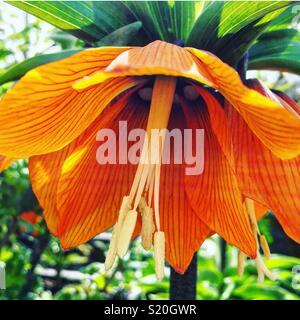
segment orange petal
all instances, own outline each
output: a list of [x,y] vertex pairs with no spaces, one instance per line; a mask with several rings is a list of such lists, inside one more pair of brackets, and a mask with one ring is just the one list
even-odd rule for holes
[[108,48],[86,50],[62,60],[44,65],[30,71],[6,94],[0,102],[0,153],[7,156],[24,158],[34,155],[49,153],[60,149],[69,143],[82,133],[97,117],[110,101],[119,94],[137,83],[134,79],[115,79],[104,84],[84,91],[80,93],[72,88],[72,84],[77,80],[107,66],[115,56],[126,49]]
[[118,56],[108,67],[101,71],[96,73],[90,77],[77,82],[74,86],[77,90],[83,89],[103,82],[110,78],[128,76],[161,75],[189,78],[206,84],[211,84],[210,76],[204,67],[202,68],[196,64],[192,55],[185,49],[172,44],[157,40],[144,47],[140,47],[129,49]]
[[59,219],[59,214],[57,207],[56,199],[58,183],[65,160],[75,154],[76,156],[76,151],[80,148],[81,144],[86,142],[89,139],[95,139],[95,127],[99,128],[107,126],[123,107],[126,100],[131,93],[130,91],[114,105],[107,107],[105,111],[99,117],[88,129],[70,144],[64,148],[56,152],[51,153],[44,155],[29,157],[29,168],[31,184],[34,192],[38,199],[40,204],[43,209],[43,213],[48,227],[53,234],[57,236],[58,232],[57,230]]
[[[58,228],[58,235],[64,248],[68,248],[73,247],[85,242],[96,235],[110,228],[116,221],[120,205],[123,197],[129,193],[136,169],[136,165],[128,164],[107,164],[99,164],[96,159],[97,150],[101,144],[95,140],[97,133],[102,126],[96,124],[89,131],[90,138],[78,143],[78,145],[65,161],[62,168],[57,190],[57,206],[60,217]],[[142,128],[146,126],[147,112],[147,108],[134,102],[133,97],[117,118],[106,126],[118,134],[119,126],[119,121],[128,121],[128,131],[134,128]],[[117,144],[118,146],[120,136],[117,136]]]
[[[212,231],[207,226],[196,214],[191,207],[184,189],[184,166],[171,162],[171,164],[163,164],[161,170],[160,193],[160,210],[161,230],[165,232],[166,244],[166,258],[169,263],[177,272],[182,273],[186,270],[189,265],[194,254],[198,250],[205,239],[212,235]],[[172,112],[169,129],[176,128],[183,128],[183,114],[178,110]],[[171,150],[171,159],[173,159],[174,150]]]
[[269,209],[264,205],[256,201],[254,203],[255,209],[255,213],[257,221],[258,221],[267,214],[270,210],[271,209]]
[[281,160],[273,155],[250,130],[247,124],[231,105],[227,105],[228,115],[228,119],[232,132],[236,162],[237,173],[239,180],[241,190],[246,196],[257,201],[272,210],[286,232],[291,238],[300,243],[300,191],[299,187],[300,175],[300,156],[292,160]]
[[187,49],[198,58],[201,68],[205,67],[213,79],[213,86],[220,91],[223,95],[236,109],[240,113],[247,123],[249,127],[262,142],[267,147],[277,156],[283,159],[290,159],[295,157],[300,154],[300,118],[289,112],[277,102],[272,101],[259,93],[246,87],[241,81],[237,72],[214,55],[207,52],[191,48]]
[[9,158],[2,156],[0,156],[0,173],[10,166],[16,159]]
[[227,122],[227,118],[222,106],[214,96],[207,90],[196,85],[195,84],[195,88],[200,95],[204,101],[208,109],[211,127],[217,139],[222,150],[228,161],[233,168],[235,167],[231,136],[231,132]]
[[211,126],[208,111],[204,104],[189,106],[183,103],[186,121],[189,128],[196,129],[204,129],[204,172],[200,175],[185,175],[185,189],[192,207],[200,218],[208,227],[216,232],[229,243],[237,247],[249,256],[256,257],[256,242],[249,223],[249,220],[243,208],[242,199],[237,180],[231,166],[223,152]]
[[[287,109],[291,111],[291,110],[293,111],[300,116],[300,106],[291,98],[286,94],[283,92],[276,90],[272,90],[273,94],[274,92],[275,94],[280,101],[283,106]],[[274,98],[274,95],[273,96]]]
[[28,163],[29,170],[31,183],[32,188],[38,200],[40,205],[43,209],[43,214],[48,228],[53,235],[57,235],[58,213],[56,205],[56,199],[57,185],[60,174],[61,168],[65,159],[68,155],[74,148],[74,144],[71,144],[62,149],[62,150],[44,155],[30,157]]

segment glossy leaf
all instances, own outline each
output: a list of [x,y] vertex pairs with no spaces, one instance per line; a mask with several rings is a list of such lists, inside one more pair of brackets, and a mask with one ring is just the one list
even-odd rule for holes
[[142,28],[142,23],[139,21],[137,21],[120,28],[103,38],[99,41],[94,44],[97,46],[108,46],[106,45],[115,46],[124,46],[128,45],[137,34],[140,29]]
[[229,63],[234,64],[245,54],[249,47],[253,42],[264,30],[273,19],[281,13],[291,2],[285,1],[275,1],[271,2],[263,1],[258,1],[248,2],[244,1],[238,2],[229,1],[225,2],[213,1],[207,5],[202,13],[197,20],[189,37],[187,45],[190,46],[208,50],[219,56],[225,61]]
[[87,42],[91,43],[101,39],[108,34],[125,25],[135,21],[135,19],[126,5],[119,1],[9,1],[9,3],[65,31],[70,33],[79,38]]
[[271,31],[263,35],[255,44],[250,50],[249,57],[249,69],[271,69],[285,71],[300,74],[300,62],[299,58],[300,50],[300,35],[298,31],[294,29],[287,29],[283,30],[279,30]]
[[125,1],[126,5],[131,9],[137,20],[140,20],[143,24],[144,29],[147,36],[150,41],[159,39],[171,42],[178,40],[186,41],[196,19],[199,15],[203,7],[203,1],[129,1]]
[[295,29],[296,25],[300,23],[300,19],[298,17],[297,19],[297,14],[299,17],[300,11],[299,1],[295,1],[295,3],[290,5],[290,6],[283,11],[278,17],[271,22],[266,31],[270,31],[274,30],[283,29],[291,26]]

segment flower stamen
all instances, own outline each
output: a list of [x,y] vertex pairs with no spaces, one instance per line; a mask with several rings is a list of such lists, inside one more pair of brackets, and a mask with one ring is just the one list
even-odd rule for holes
[[253,232],[255,235],[258,249],[257,250],[257,256],[255,260],[258,274],[258,282],[263,282],[266,275],[270,280],[275,280],[276,278],[274,274],[266,267],[262,259],[259,249],[259,244],[260,244],[266,258],[269,259],[271,254],[265,237],[260,233],[256,218],[254,201],[252,199],[246,198],[245,201],[245,205],[246,211],[249,217],[250,222]]
[[[163,231],[161,231],[159,211],[159,189],[160,183],[161,161],[164,141],[165,131],[168,125],[170,115],[175,93],[176,85],[176,78],[160,76],[157,76],[154,83],[148,120],[146,134],[139,163],[129,195],[126,199],[129,203],[125,211],[120,210],[119,218],[114,228],[111,244],[107,255],[106,268],[111,268],[116,256],[123,257],[128,250],[132,236],[134,232],[138,214],[137,210],[141,211],[142,219],[142,228],[141,232],[142,240],[142,246],[148,251],[152,245],[153,232],[154,234],[154,248],[155,270],[158,279],[162,279],[164,274],[165,244],[165,236]],[[155,225],[153,219],[153,211],[151,207],[153,201],[154,209]],[[145,198],[149,201],[147,206]]]
[[137,211],[135,210],[130,210],[126,215],[124,219],[123,224],[121,228],[118,240],[117,248],[117,252],[119,257],[123,257],[127,252],[129,247],[130,241],[134,231],[136,225],[137,217]]
[[112,236],[107,254],[105,262],[105,270],[108,271],[111,269],[115,261],[117,254],[117,246],[120,232],[126,215],[130,210],[130,199],[128,196],[124,196],[122,202],[119,212],[118,220],[113,229]]

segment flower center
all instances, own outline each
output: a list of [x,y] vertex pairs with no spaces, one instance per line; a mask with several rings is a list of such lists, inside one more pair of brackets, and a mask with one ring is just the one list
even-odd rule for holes
[[[142,229],[141,234],[143,247],[147,250],[151,248],[153,239],[155,266],[156,275],[159,280],[163,278],[165,250],[165,233],[161,230],[159,210],[159,196],[161,161],[166,128],[167,128],[175,94],[176,84],[176,78],[161,76],[157,76],[155,80],[151,98],[151,102],[147,125],[146,134],[144,141],[139,163],[129,195],[124,197],[119,212],[118,222],[115,224],[105,264],[106,270],[111,268],[115,260],[116,256],[123,257],[127,252],[135,227],[139,210],[142,216]],[[153,208],[154,210],[154,220],[153,217]]]

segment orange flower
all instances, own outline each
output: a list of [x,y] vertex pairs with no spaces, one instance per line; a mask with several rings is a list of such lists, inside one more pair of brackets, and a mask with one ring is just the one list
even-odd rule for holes
[[[241,173],[236,171],[237,144],[232,145],[231,116],[225,113],[214,94],[210,93],[207,86],[215,88],[244,122],[247,128],[273,157],[289,161],[300,154],[300,118],[281,106],[281,101],[274,102],[244,85],[235,71],[211,53],[191,48],[184,48],[160,41],[156,41],[144,47],[88,49],[66,59],[39,67],[29,72],[5,95],[0,104],[0,154],[13,158],[29,157],[29,169],[33,188],[43,208],[49,229],[59,237],[64,249],[76,246],[115,225],[106,263],[107,269],[111,266],[117,254],[121,256],[126,253],[131,236],[141,233],[144,247],[149,249],[153,238],[157,277],[162,278],[164,256],[178,272],[184,272],[194,253],[208,236],[215,232],[249,256],[257,257],[257,240],[249,216],[251,207],[244,208],[244,195],[251,198],[253,194],[244,189]],[[204,172],[200,175],[185,175],[185,165],[172,163],[151,165],[115,164],[98,165],[95,154],[99,145],[94,137],[101,128],[110,128],[116,131],[120,120],[128,120],[128,130],[135,128],[146,128],[148,133],[153,129],[204,129]],[[290,175],[285,175],[278,187],[284,190],[289,184]],[[155,155],[161,158],[162,141]],[[271,208],[271,201],[261,201]],[[292,198],[286,198],[285,202],[294,202]],[[292,227],[300,229],[296,222]],[[236,135],[244,136],[239,130]],[[252,150],[246,149],[250,156]]]
[[32,225],[34,225],[40,222],[41,220],[41,216],[37,215],[34,211],[27,211],[20,214],[21,221],[22,220]]
[[[262,204],[266,207],[273,211],[279,221],[287,234],[296,242],[300,242],[300,221],[299,217],[300,209],[300,190],[298,186],[300,179],[300,157],[288,160],[282,160],[273,155],[271,151],[253,134],[243,119],[234,109],[231,105],[227,104],[226,109],[228,116],[228,122],[232,132],[234,151],[236,163],[236,171],[242,192],[246,196]],[[295,118],[299,118],[300,112],[300,107],[293,100],[278,92],[275,94],[257,80],[250,80],[247,85],[286,108],[295,114]],[[287,144],[295,138],[291,136],[286,142]],[[274,132],[274,139],[278,135]]]
[[[23,212],[20,214],[20,218],[23,222],[24,221],[33,227],[31,234],[33,237],[37,237],[39,234],[38,228],[36,226],[42,219],[42,217],[37,214],[33,211],[25,211],[27,212]],[[30,231],[28,227],[26,225],[22,225],[20,228],[20,229],[22,232],[26,232]]]

